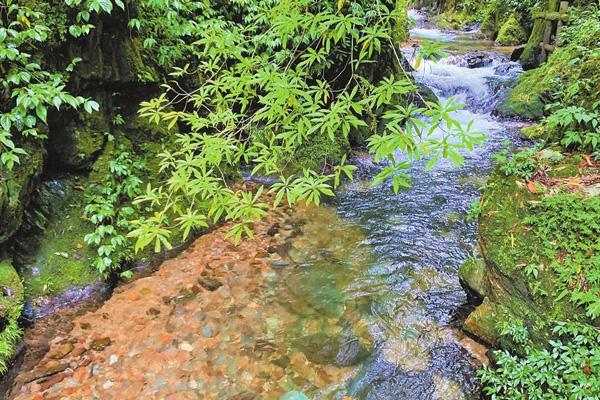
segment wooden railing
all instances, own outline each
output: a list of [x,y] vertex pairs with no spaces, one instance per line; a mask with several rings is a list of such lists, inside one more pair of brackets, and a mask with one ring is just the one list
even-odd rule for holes
[[542,42],[540,44],[541,50],[540,61],[545,63],[550,53],[560,46],[560,33],[563,26],[568,20],[568,13],[569,1],[562,0],[564,1],[560,1],[558,10],[551,11],[537,15],[536,18],[541,18],[545,20],[545,29]]

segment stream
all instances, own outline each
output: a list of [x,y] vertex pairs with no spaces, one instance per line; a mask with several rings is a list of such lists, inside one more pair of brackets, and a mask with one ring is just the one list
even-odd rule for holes
[[[455,118],[464,123],[473,120],[475,129],[488,133],[489,140],[466,156],[466,164],[459,169],[446,160],[427,173],[424,169],[425,162],[416,162],[410,172],[414,180],[411,188],[395,195],[386,187],[371,188],[369,181],[379,168],[366,157],[356,159],[360,179],[350,184],[339,193],[334,207],[328,211],[337,215],[325,217],[327,211],[321,210],[308,217],[302,238],[315,242],[312,251],[298,251],[311,246],[292,243],[289,255],[301,268],[293,270],[284,277],[285,287],[272,301],[283,308],[292,303],[294,319],[279,327],[276,334],[291,337],[288,341],[304,352],[309,360],[341,366],[354,365],[347,381],[318,389],[305,387],[315,398],[390,399],[451,399],[478,398],[478,387],[472,353],[465,349],[465,339],[458,329],[461,309],[468,301],[458,279],[458,267],[469,257],[476,253],[476,224],[465,222],[465,216],[493,166],[492,155],[509,142],[515,144],[520,140],[516,123],[495,118],[491,113],[505,93],[507,87],[521,71],[520,66],[492,48],[493,43],[475,39],[472,33],[449,33],[426,27],[423,17],[415,13],[417,24],[412,33],[414,38],[443,41],[448,45],[449,57],[436,64],[425,62],[414,74],[417,81],[430,88],[443,101],[454,95],[466,108],[455,113]],[[480,68],[467,68],[466,51],[480,50],[488,61]],[[405,48],[404,53],[410,59],[414,48]]]
[[[522,69],[488,42],[476,39],[476,32],[444,32],[428,25],[421,14],[411,13],[417,24],[412,30],[413,39],[445,42],[449,56],[436,64],[423,61],[413,77],[443,100],[453,97],[467,105],[453,116],[465,124],[473,120],[475,129],[485,132],[490,139],[466,155],[466,163],[459,168],[444,160],[426,173],[424,161],[415,162],[410,171],[413,186],[395,196],[388,186],[372,187],[369,182],[381,167],[364,154],[353,158],[358,168],[356,180],[343,187],[332,205],[292,209],[262,237],[282,238],[278,247],[261,251],[243,248],[238,252],[252,254],[248,263],[221,240],[206,246],[207,254],[201,253],[202,239],[152,276],[124,286],[95,313],[76,320],[72,340],[55,338],[52,359],[29,374],[24,370],[16,382],[32,382],[42,377],[41,384],[13,388],[19,400],[43,389],[57,395],[67,390],[86,398],[128,398],[129,389],[147,398],[166,398],[167,389],[176,387],[182,398],[223,399],[334,399],[339,400],[436,399],[451,400],[480,398],[476,371],[485,360],[486,348],[462,334],[460,327],[469,300],[458,279],[458,267],[477,252],[476,224],[464,219],[493,165],[492,155],[506,145],[519,145],[519,124],[492,116],[492,112]],[[63,369],[46,387],[49,365],[69,356],[75,373]],[[84,363],[75,357],[89,357],[77,348],[96,333],[104,335],[90,344],[95,353]],[[172,279],[181,295],[164,296]],[[415,46],[401,49],[409,60],[414,56]],[[132,317],[123,316],[123,306]]]

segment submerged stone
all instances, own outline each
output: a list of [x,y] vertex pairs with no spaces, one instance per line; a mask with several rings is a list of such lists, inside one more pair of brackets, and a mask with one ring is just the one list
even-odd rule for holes
[[309,398],[304,394],[300,392],[296,391],[290,391],[280,397],[279,396],[279,400],[309,400]]
[[103,351],[106,347],[110,346],[112,342],[110,338],[108,337],[103,337],[105,338],[101,338],[93,340],[90,346],[91,349],[97,351]]
[[67,342],[67,343],[62,344],[52,348],[53,349],[49,352],[48,357],[54,359],[61,359],[68,355],[72,351],[74,347],[72,343]]
[[211,278],[202,277],[198,279],[198,283],[204,288],[207,290],[211,291],[215,291],[219,289],[223,284],[219,281],[215,279]]
[[342,367],[352,366],[357,364],[367,356],[369,352],[358,338],[349,334],[343,334],[339,336],[332,336],[322,333],[318,333],[311,335],[302,337],[294,342],[294,346],[302,351],[308,360],[314,363],[326,365],[327,364]]

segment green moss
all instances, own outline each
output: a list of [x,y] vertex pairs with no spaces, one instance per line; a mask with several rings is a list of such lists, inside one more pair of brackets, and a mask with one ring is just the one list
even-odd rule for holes
[[109,133],[111,129],[108,117],[102,112],[98,112],[90,114],[81,111],[64,126],[53,126],[51,132],[49,144],[50,144],[51,155],[57,163],[72,168],[79,169],[87,167],[98,155],[102,150],[106,140],[106,133]]
[[[62,183],[66,194],[64,199],[51,198],[55,208],[50,217],[46,228],[36,239],[38,245],[30,246],[30,252],[22,261],[24,278],[27,294],[35,298],[44,295],[52,295],[59,294],[72,287],[83,286],[94,282],[100,277],[91,264],[95,256],[95,250],[84,244],[84,236],[88,233],[93,231],[93,227],[82,218],[84,206],[83,192],[72,188],[76,185],[82,185],[80,181],[68,180]],[[20,238],[22,246],[24,241],[29,239]]]
[[524,30],[521,26],[516,16],[513,13],[504,23],[500,29],[498,36],[496,40],[496,44],[503,46],[514,46],[522,43],[526,39],[526,35]]
[[38,178],[42,171],[45,155],[45,151],[37,140],[35,143],[25,143],[23,146],[28,155],[22,157],[23,161],[15,166],[10,172],[4,166],[0,165],[0,220],[2,223],[0,226],[0,244],[9,239],[17,230],[21,223],[24,209],[29,203],[33,189]]
[[151,122],[146,118],[142,118],[136,114],[127,120],[123,130],[126,137],[138,146],[147,143],[152,142],[156,143],[164,141],[174,137],[178,133],[177,126],[175,126],[169,130],[164,124],[158,124]]
[[3,326],[0,335],[0,373],[4,373],[7,369],[9,361],[13,355],[14,349],[21,335],[21,331],[18,325],[18,320],[22,311],[24,298],[23,286],[21,280],[10,261],[5,260],[0,262],[0,285],[3,289],[0,293],[0,320]]
[[140,38],[133,38],[122,42],[122,57],[116,59],[119,64],[117,67],[125,74],[124,78],[128,81],[138,81],[148,83],[156,83],[160,80],[157,71],[143,61],[142,54],[143,46]]

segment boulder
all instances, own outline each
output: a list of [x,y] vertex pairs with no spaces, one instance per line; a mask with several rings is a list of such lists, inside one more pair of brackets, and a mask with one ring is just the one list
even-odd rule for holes
[[50,134],[48,144],[50,159],[52,163],[68,170],[78,170],[88,167],[98,156],[103,150],[106,140],[107,134],[111,133],[111,126],[107,115],[103,112],[98,112],[90,114],[83,111],[76,113],[70,118],[63,116],[51,124]]
[[479,244],[483,261],[469,262],[460,269],[461,281],[480,297],[484,297],[483,301],[467,318],[463,327],[467,332],[492,345],[517,351],[522,350],[521,345],[500,334],[504,326],[518,322],[528,329],[530,339],[534,346],[543,346],[553,337],[552,330],[555,322],[576,319],[583,321],[587,320],[584,309],[573,304],[566,298],[556,299],[559,292],[553,271],[549,268],[540,268],[535,279],[531,278],[525,271],[525,267],[537,256],[541,257],[538,262],[547,266],[541,243],[530,228],[523,223],[523,219],[527,214],[527,204],[536,198],[517,177],[507,176],[497,170],[489,179],[482,200],[482,209],[479,220]]
[[484,279],[485,263],[481,258],[469,258],[459,269],[459,277],[461,283],[471,297],[482,299],[485,295],[485,283]]
[[9,171],[6,167],[0,165],[0,221],[2,221],[0,228],[0,243],[6,242],[18,229],[22,221],[24,211],[30,202],[34,188],[42,171],[45,155],[45,151],[42,146],[41,141],[34,141],[24,144],[23,147],[28,154],[21,156],[20,164],[15,165],[13,169]]
[[471,69],[487,67],[492,65],[497,58],[498,57],[491,53],[476,51],[465,53],[463,62],[458,65],[460,65]]
[[516,16],[513,14],[503,23],[501,27],[497,38],[496,39],[496,44],[502,46],[513,46],[521,44],[526,40],[526,34],[524,30],[521,26]]

